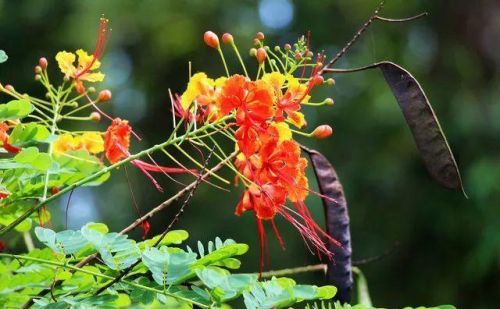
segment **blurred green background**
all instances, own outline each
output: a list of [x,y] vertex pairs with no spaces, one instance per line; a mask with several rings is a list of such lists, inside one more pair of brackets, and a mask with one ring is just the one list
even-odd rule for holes
[[[469,200],[459,193],[445,190],[432,181],[424,167],[397,105],[380,72],[372,71],[336,76],[336,87],[315,91],[318,98],[331,97],[337,102],[333,107],[309,108],[305,111],[310,127],[325,123],[334,127],[334,135],[328,140],[299,140],[325,153],[335,166],[343,182],[350,208],[354,260],[372,257],[391,249],[392,253],[380,260],[363,266],[374,304],[391,308],[413,305],[453,304],[460,308],[495,308],[500,300],[500,65],[500,4],[494,0],[471,1],[467,0],[391,0],[386,5],[382,15],[389,17],[402,17],[428,11],[428,17],[408,24],[374,24],[336,66],[344,68],[359,66],[381,60],[391,60],[408,69],[422,84],[443,126],[460,167]],[[246,56],[255,32],[264,31],[269,45],[293,43],[299,35],[311,31],[312,49],[334,55],[371,14],[378,2],[362,0],[158,1],[0,1],[0,48],[7,52],[9,60],[0,67],[0,82],[13,84],[18,91],[44,95],[33,79],[33,68],[40,56],[48,57],[53,76],[59,74],[53,59],[57,51],[81,48],[93,51],[100,14],[110,18],[112,32],[103,61],[103,70],[107,76],[103,87],[113,90],[113,101],[104,109],[113,114],[130,120],[144,141],[133,146],[136,151],[165,139],[171,128],[167,90],[184,91],[188,75],[188,61],[192,61],[193,71],[204,71],[213,76],[223,75],[223,68],[215,51],[205,46],[201,38],[204,31],[231,32]],[[190,230],[192,245],[197,240],[207,241],[219,235],[250,244],[251,250],[243,259],[243,271],[257,271],[259,250],[254,219],[250,213],[238,218],[233,214],[241,188],[232,188],[228,194],[203,185],[176,227]],[[89,221],[102,221],[118,231],[136,218],[123,170],[118,170],[103,187],[75,190],[68,214],[68,227],[77,228]],[[318,263],[304,246],[300,236],[282,220],[277,220],[287,244],[284,252],[269,232],[270,269]],[[159,194],[143,175],[129,167],[133,186],[142,214],[182,187],[163,177],[158,177],[166,191]],[[153,232],[159,232],[173,217],[180,202],[151,221]],[[54,218],[52,223],[56,229],[64,229],[64,200],[52,206]],[[319,222],[323,220],[320,199],[313,197],[307,202]],[[296,276],[303,283],[325,283],[321,273]],[[7,239],[9,245],[24,250],[21,238]],[[234,71],[239,68],[228,48],[226,52]],[[255,59],[246,59],[249,65],[254,65]],[[190,177],[179,177],[186,184]],[[158,162],[170,163],[158,156]]]

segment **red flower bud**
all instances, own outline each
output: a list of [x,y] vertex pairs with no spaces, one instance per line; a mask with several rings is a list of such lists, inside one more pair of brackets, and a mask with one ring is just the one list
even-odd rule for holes
[[259,39],[255,38],[254,37],[253,44],[256,46],[260,46],[261,41]]
[[210,31],[208,31],[204,33],[204,41],[208,46],[216,49],[219,48],[220,45],[219,40],[217,36],[214,32]]
[[96,122],[100,121],[101,117],[101,115],[97,112],[92,112],[89,117],[90,117],[91,120]]
[[45,57],[41,57],[39,60],[39,65],[42,69],[46,69],[48,65],[48,62],[46,58]]
[[34,71],[37,75],[38,74],[42,72],[42,70],[41,66],[37,65],[36,65],[34,69]]
[[291,50],[291,45],[287,43],[287,44],[284,45],[284,49],[287,50]]
[[319,139],[324,139],[332,135],[333,130],[332,129],[329,125],[320,125],[311,133],[311,137],[312,136]]
[[316,76],[312,77],[311,82],[313,86],[318,86],[323,84],[324,80],[324,78],[320,75],[314,75]]
[[106,102],[112,99],[112,95],[111,91],[106,89],[99,92],[98,97],[98,101],[101,102]]
[[265,37],[263,32],[257,32],[255,38],[259,40],[264,40]]
[[51,188],[51,194],[54,195],[59,193],[60,191],[61,190],[57,187],[55,186]]
[[256,57],[260,65],[261,64],[265,61],[265,60],[267,56],[267,53],[265,49],[261,47],[262,48],[258,48],[256,52]]
[[14,92],[15,90],[13,86],[9,84],[7,85],[5,85],[4,89],[10,92]]
[[232,44],[234,41],[233,36],[229,33],[224,33],[222,36],[222,40],[224,44]]

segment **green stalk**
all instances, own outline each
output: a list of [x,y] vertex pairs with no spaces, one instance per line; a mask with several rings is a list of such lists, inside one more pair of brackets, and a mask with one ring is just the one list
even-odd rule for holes
[[[171,145],[179,143],[188,137],[194,136],[199,133],[205,133],[206,130],[211,129],[217,129],[216,122],[202,127],[197,130],[190,131],[184,135],[174,138],[172,134],[168,140],[132,155],[118,162],[106,167],[101,170],[78,181],[60,190],[59,193],[47,197],[38,204],[29,209],[10,224],[0,230],[0,236],[1,236],[13,229],[33,213],[47,204],[52,201],[55,200],[64,194],[97,178],[127,163],[137,159]],[[226,116],[218,121],[225,121],[233,116]]]
[[[111,280],[115,280],[115,277],[96,272],[86,269],[77,267],[69,264],[37,258],[28,256],[0,253],[0,257],[5,257],[13,259],[19,259],[41,263],[65,268],[84,273],[94,276],[103,278]],[[156,293],[162,294],[166,296],[172,297],[182,301],[188,302],[198,306],[202,308],[210,308],[206,305],[198,302],[169,292],[165,290],[161,290],[149,287],[130,281],[122,279],[120,282],[140,289]]]

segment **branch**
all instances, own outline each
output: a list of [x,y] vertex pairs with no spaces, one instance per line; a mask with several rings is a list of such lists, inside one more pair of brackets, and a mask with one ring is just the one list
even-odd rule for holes
[[[58,193],[51,196],[45,200],[31,208],[21,215],[14,221],[0,230],[0,236],[1,236],[13,229],[33,213],[64,194],[101,176],[112,170],[117,168],[129,162],[149,154],[173,144],[181,142],[186,138],[194,136],[200,132],[204,132],[208,129],[216,129],[216,123],[212,123],[195,130],[191,131],[179,137],[174,137],[173,134],[164,142],[151,147],[128,157],[99,171],[80,180],[75,183],[64,188]],[[222,118],[220,122],[227,120],[227,118]]]
[[385,22],[406,22],[414,20],[428,15],[428,13],[426,12],[410,17],[406,18],[396,19],[388,18],[377,15],[382,9],[386,0],[382,0],[377,7],[372,15],[355,34],[347,44],[337,53],[333,59],[320,70],[318,74],[322,74],[330,68],[346,53],[365,31],[369,28],[372,23],[377,20]]
[[[202,181],[203,174],[206,170],[206,168],[211,157],[214,152],[214,147],[211,151],[205,161],[199,176],[194,183],[187,197],[179,210],[173,219],[158,239],[153,245],[154,248],[160,243],[178,220],[180,216],[184,211],[185,207],[187,206],[194,195],[194,193],[201,183]],[[139,259],[134,263],[124,270],[116,277],[97,290],[93,295],[98,295],[113,285],[121,280],[136,266],[143,261]]]
[[[231,154],[225,159],[221,161],[216,165],[205,173],[199,173],[203,176],[197,178],[197,179],[171,197],[160,204],[151,210],[146,214],[129,225],[119,232],[119,234],[126,234],[137,227],[143,222],[151,218],[157,213],[169,206],[185,194],[197,186],[197,181],[202,181],[209,177],[210,175],[224,167],[226,165],[239,153],[235,151]],[[74,266],[80,268],[86,265],[95,259],[99,255],[96,253],[87,257]],[[29,308],[33,303],[34,297],[33,297],[25,303],[21,308]],[[51,289],[46,289],[42,291],[36,296],[42,297],[47,294]],[[54,285],[58,285],[62,283],[62,280],[60,280]]]

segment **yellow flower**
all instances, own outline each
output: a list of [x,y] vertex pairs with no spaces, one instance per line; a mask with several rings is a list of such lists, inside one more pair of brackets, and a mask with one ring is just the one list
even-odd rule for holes
[[100,133],[94,132],[87,132],[80,136],[78,136],[74,139],[79,143],[80,148],[86,149],[89,153],[94,154],[100,153],[100,152],[104,151],[104,142],[102,137]]
[[292,112],[288,113],[287,121],[288,121],[295,126],[300,129],[306,125],[305,117],[303,113],[299,112]]
[[208,105],[214,102],[216,93],[215,88],[222,86],[226,79],[225,77],[221,77],[215,80],[208,78],[205,73],[200,72],[195,74],[190,78],[186,91],[182,94],[181,99],[181,104],[182,108],[186,111],[195,99],[199,105]]
[[53,151],[56,156],[58,156],[68,151],[73,150],[75,149],[77,145],[72,135],[70,134],[61,134],[53,144]]
[[[103,81],[105,75],[100,72],[90,72],[99,69],[101,62],[97,59],[94,60],[94,56],[89,54],[81,49],[76,51],[76,55],[73,53],[64,51],[58,52],[56,56],[56,60],[62,73],[68,78],[72,78],[76,80],[82,80],[92,82],[99,82]],[[78,61],[75,67],[75,64],[76,56],[78,56]]]
[[79,136],[75,136],[75,137],[70,134],[64,134],[60,135],[53,145],[53,150],[55,155],[58,156],[69,151],[74,151],[83,149],[87,150],[90,154],[96,154],[102,152],[104,149],[104,142],[102,136],[97,132],[87,132]]

